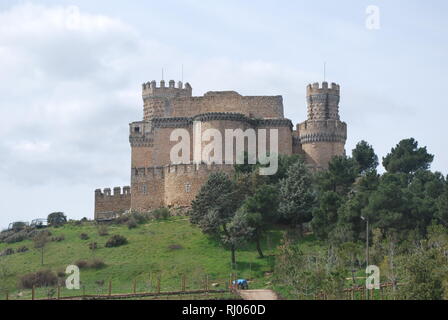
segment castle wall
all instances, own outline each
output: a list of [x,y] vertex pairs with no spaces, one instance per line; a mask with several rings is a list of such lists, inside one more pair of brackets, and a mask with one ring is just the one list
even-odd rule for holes
[[231,173],[234,169],[231,165],[180,164],[154,168],[142,168],[134,169],[132,173],[132,194],[131,209],[139,211],[147,211],[167,206],[170,207],[189,207],[202,186],[207,180],[209,175],[213,172],[222,171]]
[[131,205],[131,191],[130,187],[124,187],[122,193],[120,187],[115,187],[112,195],[111,189],[107,188],[102,191],[98,188],[95,192],[95,211],[94,213],[95,219],[113,218],[120,214],[121,214],[130,209]]
[[210,92],[201,97],[192,97],[192,91],[191,86],[187,84],[185,90],[180,82],[177,88],[174,85],[174,81],[170,81],[170,86],[166,88],[163,80],[159,88],[154,81],[143,85],[142,95],[144,102],[144,120],[150,120],[154,118],[169,117],[191,117],[200,114],[218,112],[230,112],[241,113],[252,118],[284,118],[283,101],[282,96],[242,96],[236,92],[232,91]]
[[170,207],[189,207],[203,185],[207,180],[211,173],[220,171],[229,173],[234,171],[233,166],[229,165],[208,165],[202,164],[200,165],[182,165],[170,166],[166,168],[165,183],[165,204]]
[[165,194],[164,177],[165,172],[163,167],[155,167],[147,168],[142,167],[132,169],[131,177],[132,193],[131,206],[132,210],[141,211],[146,211],[157,208],[164,207],[164,198]]
[[177,117],[191,117],[199,114],[217,112],[240,113],[252,118],[284,118],[283,105],[283,100],[281,96],[262,96],[244,97],[235,92],[229,92],[224,94],[219,94],[209,93],[202,97],[183,98],[171,100],[170,116]]

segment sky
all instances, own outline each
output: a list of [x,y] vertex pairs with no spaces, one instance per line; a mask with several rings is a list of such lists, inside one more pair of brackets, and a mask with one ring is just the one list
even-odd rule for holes
[[[347,154],[361,139],[370,142],[381,159],[402,139],[413,137],[436,156],[431,169],[447,174],[448,158],[446,138],[448,111],[447,86],[448,21],[445,16],[448,6],[446,1],[387,0],[291,1],[205,1],[201,0],[169,1],[118,0],[74,1],[55,0],[29,1],[1,0],[0,9],[0,228],[7,227],[10,222],[45,218],[50,212],[63,211],[70,219],[93,218],[94,189],[130,185],[130,148],[128,138],[128,123],[142,119],[141,83],[161,79],[163,68],[165,80],[181,80],[183,64],[185,82],[192,84],[194,95],[202,95],[207,91],[234,90],[244,95],[283,95],[285,115],[295,123],[306,120],[306,84],[324,80],[323,66],[326,62],[326,81],[341,84],[340,116],[348,125]],[[379,29],[368,29],[365,22],[370,16],[366,10],[370,4],[379,8]]]

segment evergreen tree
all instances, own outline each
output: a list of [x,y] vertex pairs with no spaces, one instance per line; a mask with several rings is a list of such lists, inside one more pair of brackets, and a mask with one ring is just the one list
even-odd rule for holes
[[262,185],[257,190],[254,195],[247,198],[243,204],[242,209],[246,214],[247,223],[255,230],[253,235],[260,258],[264,257],[261,247],[260,240],[269,227],[278,220],[278,189],[272,185]]
[[375,153],[373,147],[365,141],[362,141],[357,144],[355,149],[353,149],[352,154],[353,159],[358,165],[359,173],[364,173],[369,171],[373,171],[377,168],[379,163],[378,161],[378,157]]
[[420,169],[425,170],[429,168],[434,158],[434,156],[428,153],[426,147],[418,148],[418,142],[411,138],[400,141],[398,145],[394,148],[392,148],[391,152],[387,156],[383,158],[383,165],[388,172],[393,173],[413,173]]
[[303,161],[299,160],[289,167],[286,178],[280,181],[280,197],[279,212],[282,217],[293,224],[299,227],[300,232],[302,232],[303,223],[309,222],[312,218],[312,210],[315,203],[315,195],[313,191],[311,174]]
[[236,183],[229,178],[226,173],[220,172],[211,174],[206,182],[202,187],[195,199],[192,202],[192,207],[190,211],[190,219],[191,223],[199,226],[204,233],[212,236],[219,240],[224,244],[229,245],[231,251],[232,263],[235,264],[235,252],[237,247],[235,243],[232,239],[234,238],[229,227],[230,224],[241,204],[241,197],[238,195]]

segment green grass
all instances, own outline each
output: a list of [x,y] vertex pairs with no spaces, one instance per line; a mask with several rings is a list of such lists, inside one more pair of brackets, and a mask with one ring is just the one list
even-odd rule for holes
[[[187,290],[203,288],[207,275],[210,283],[219,283],[218,289],[226,288],[231,272],[230,251],[224,249],[220,244],[206,236],[196,227],[191,225],[185,218],[171,218],[165,221],[155,221],[131,230],[121,225],[109,226],[109,236],[100,237],[94,223],[85,223],[81,227],[68,224],[60,228],[49,228],[53,236],[64,235],[65,239],[61,242],[51,242],[45,247],[44,266],[41,265],[40,251],[34,248],[31,240],[13,244],[0,243],[0,252],[9,247],[15,249],[25,245],[30,251],[0,258],[0,267],[5,265],[10,274],[4,279],[0,279],[13,298],[20,294],[22,298],[28,298],[31,294],[29,290],[22,290],[17,286],[21,275],[45,269],[56,271],[64,271],[67,266],[81,259],[89,260],[95,257],[101,259],[106,263],[106,267],[98,270],[86,269],[81,270],[81,281],[86,294],[107,293],[109,281],[112,281],[112,293],[132,293],[134,280],[136,282],[137,292],[151,292],[156,290],[158,277],[161,277],[161,291],[176,291],[181,289],[181,278],[185,273]],[[270,279],[264,275],[273,269],[275,249],[282,237],[282,231],[278,229],[270,232],[262,245],[266,258],[260,260],[254,246],[250,245],[237,251],[237,276],[251,279],[251,288],[264,288]],[[128,238],[129,244],[116,248],[105,248],[106,241],[114,234],[119,234]],[[99,248],[93,254],[87,245],[92,242],[98,242]],[[76,292],[63,289],[62,295],[81,295],[83,290]],[[36,295],[41,297],[47,294],[47,289],[36,289]],[[81,240],[79,234],[86,233],[91,237],[87,240]],[[180,245],[181,249],[171,249],[171,245]],[[99,286],[95,281],[104,281],[104,286]]]

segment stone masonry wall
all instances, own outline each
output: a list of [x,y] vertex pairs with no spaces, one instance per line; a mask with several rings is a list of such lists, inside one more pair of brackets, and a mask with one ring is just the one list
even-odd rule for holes
[[122,213],[130,209],[131,205],[131,187],[124,187],[122,193],[120,187],[115,187],[112,195],[111,189],[107,188],[102,191],[98,188],[95,192],[95,219],[109,218],[113,218]]

